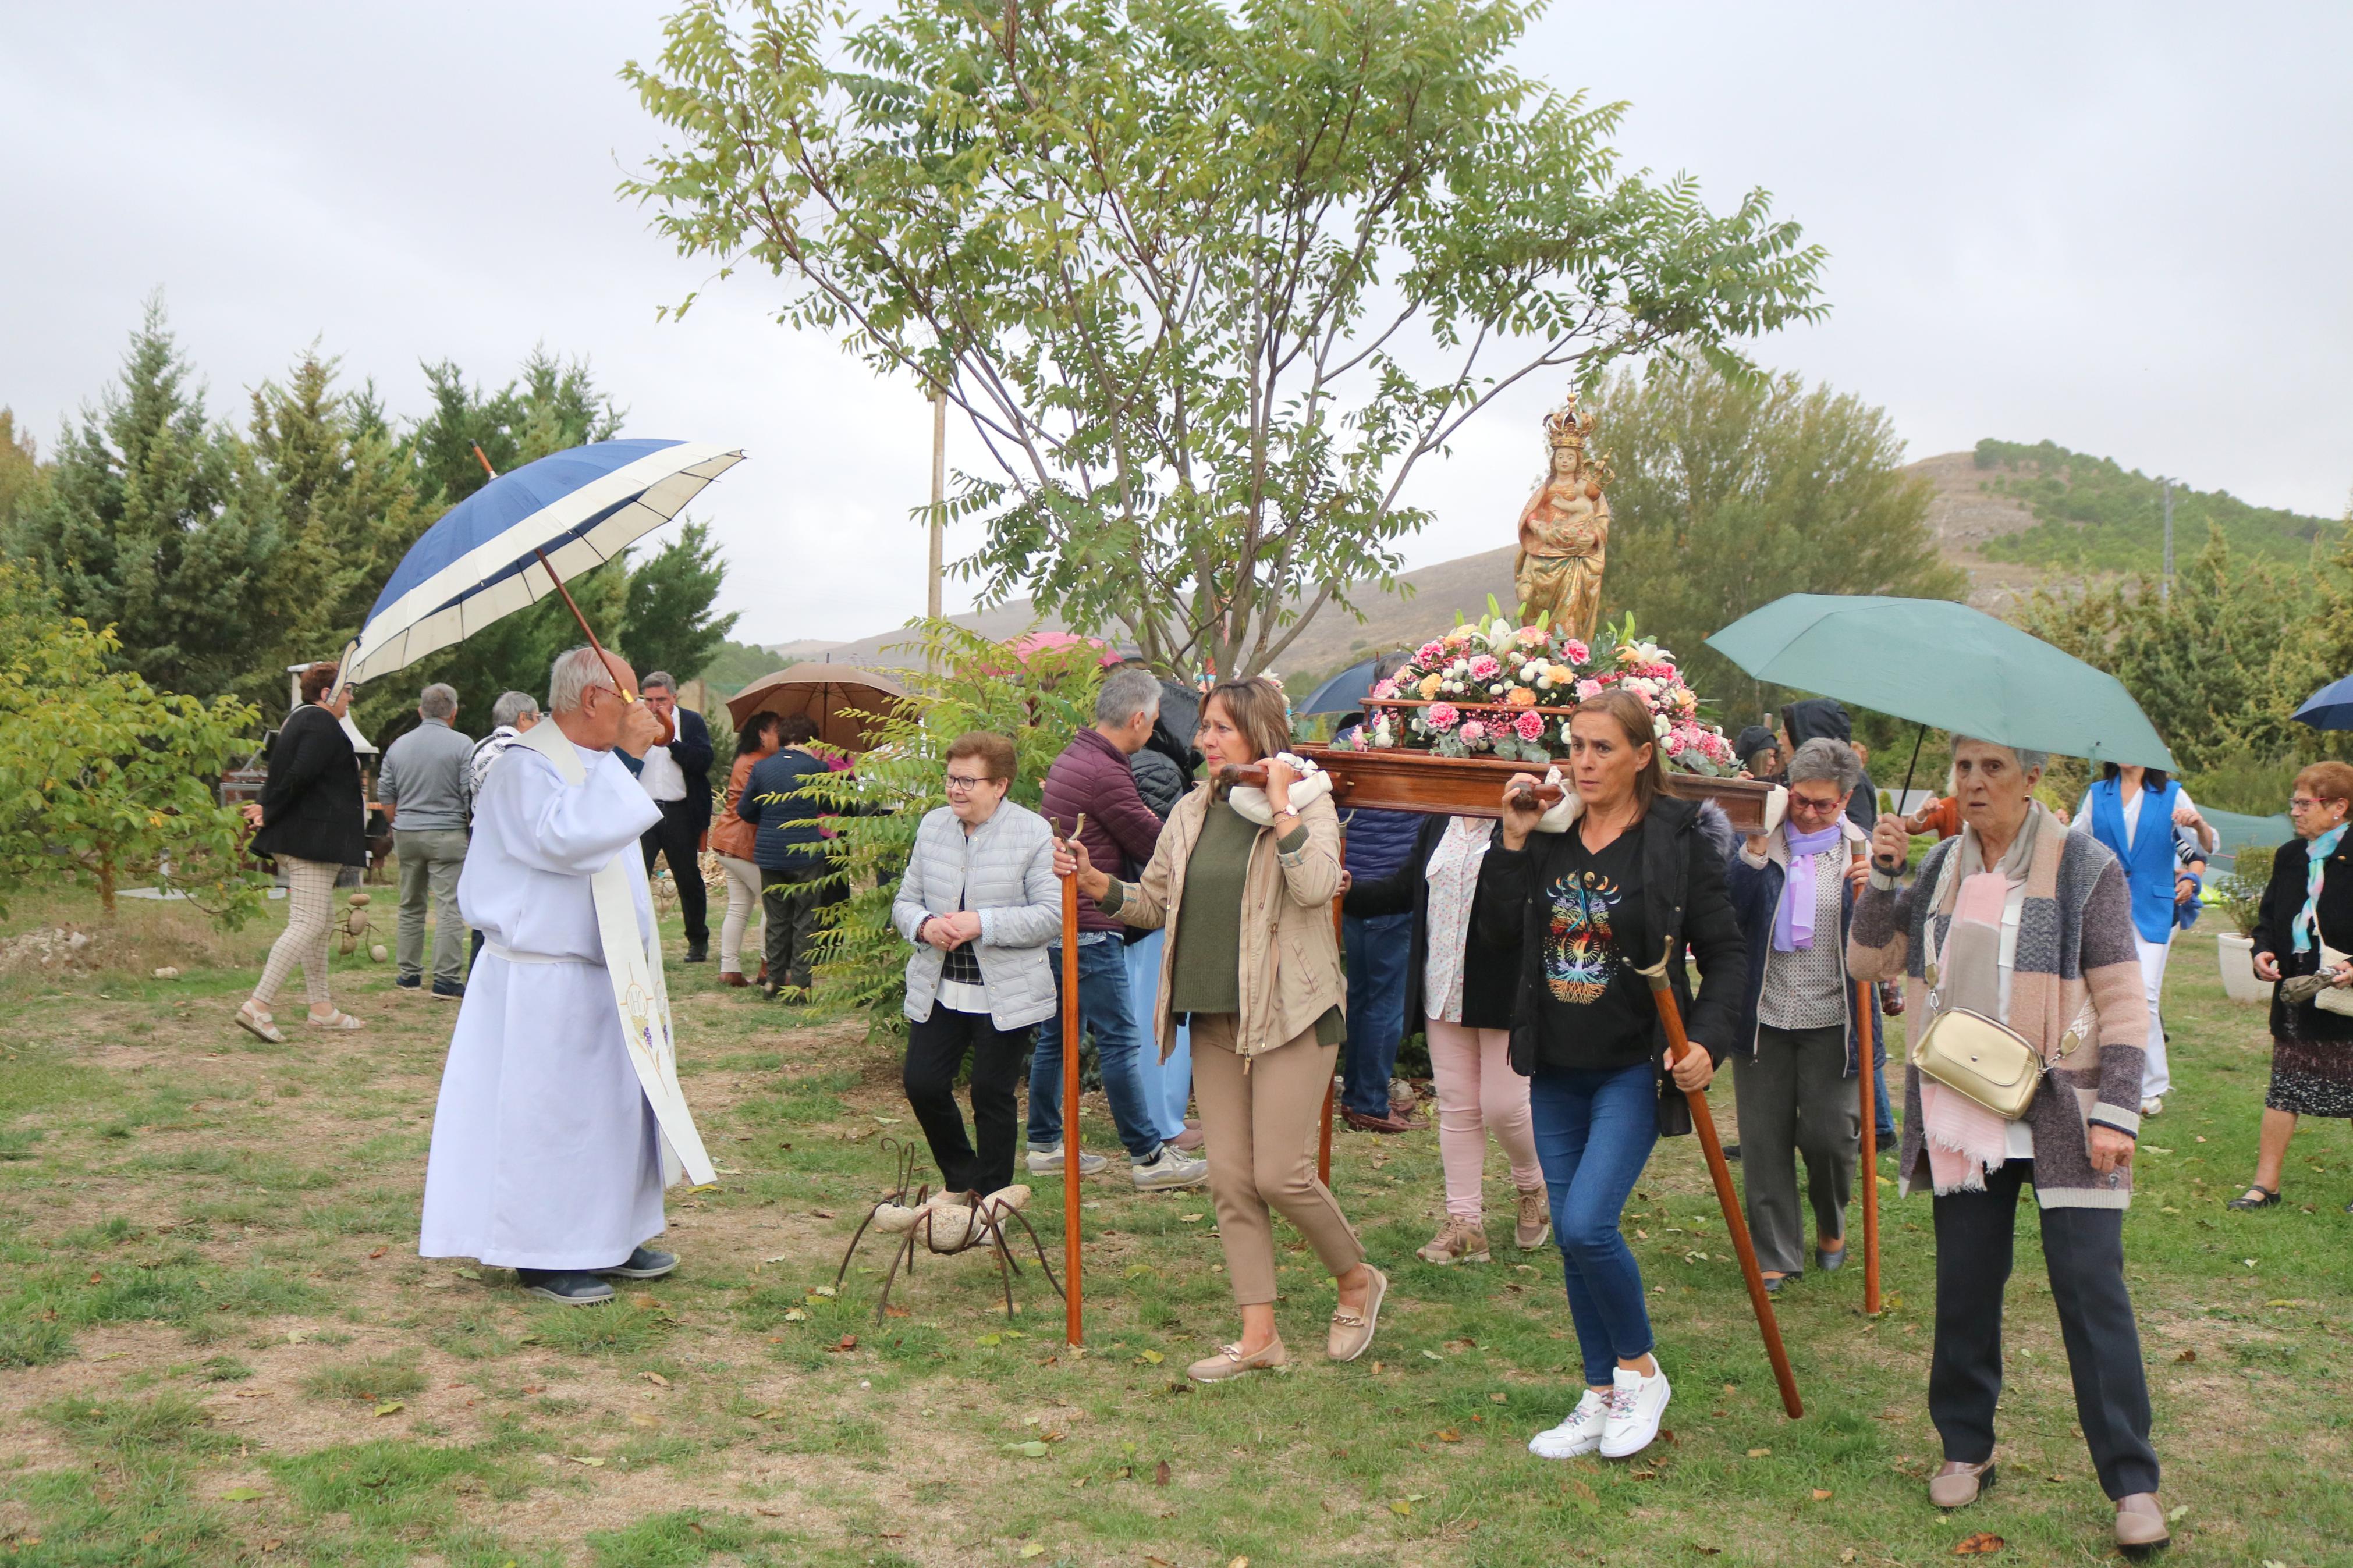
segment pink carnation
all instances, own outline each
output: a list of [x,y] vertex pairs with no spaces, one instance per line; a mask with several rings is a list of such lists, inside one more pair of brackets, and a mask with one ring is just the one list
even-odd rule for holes
[[1431,729],[1441,731],[1451,730],[1461,717],[1455,705],[1443,701],[1434,701],[1424,710],[1426,721]]
[[1531,646],[1542,645],[1546,639],[1546,634],[1540,628],[1530,626],[1520,627],[1514,634],[1515,639],[1522,644]]
[[1517,718],[1514,726],[1521,740],[1533,742],[1542,737],[1546,721],[1543,717],[1532,711],[1523,711]]
[[1447,650],[1442,641],[1433,640],[1423,644],[1417,653],[1417,661],[1425,666],[1434,665],[1445,658]]
[[1487,728],[1482,722],[1473,720],[1462,722],[1458,732],[1458,738],[1466,744],[1475,744],[1484,741],[1487,736]]
[[1562,643],[1562,651],[1572,664],[1583,664],[1588,662],[1591,657],[1588,646],[1582,641],[1571,638]]
[[1600,694],[1605,689],[1603,682],[1597,679],[1588,679],[1578,682],[1576,689],[1576,695],[1579,701],[1589,700]]
[[1656,679],[1674,679],[1678,674],[1676,668],[1672,663],[1653,662],[1638,667],[1637,673],[1646,678]]
[[1376,683],[1371,689],[1370,697],[1375,700],[1387,700],[1395,697],[1398,689],[1396,680],[1392,679],[1383,679]]
[[1501,673],[1503,668],[1499,660],[1491,655],[1482,654],[1469,660],[1468,672],[1472,679],[1482,680],[1490,679]]

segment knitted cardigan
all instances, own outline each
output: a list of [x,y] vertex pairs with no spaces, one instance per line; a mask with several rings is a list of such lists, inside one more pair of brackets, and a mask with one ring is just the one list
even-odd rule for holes
[[[2034,1136],[2034,1186],[2040,1206],[2126,1207],[2132,1187],[2128,1164],[2095,1173],[2089,1158],[2088,1127],[2095,1122],[2137,1138],[2147,1016],[2126,883],[2113,852],[2086,835],[2063,832],[2054,822],[2042,825],[2029,868],[2011,983],[2009,1025],[2051,1060],[2067,1052],[2026,1113]],[[1913,884],[1906,887],[1875,868],[1854,910],[1848,949],[1849,972],[1856,979],[1906,978],[1907,1025],[1922,1029],[1929,1016],[1924,958],[1942,950],[1952,915],[1930,909],[1945,865],[1974,835],[1943,841],[1928,852]],[[1907,1064],[1898,1191],[1933,1190],[1923,1133],[1919,1072]],[[2088,1002],[2095,1019],[2092,1039],[2078,1043],[2069,1030]]]

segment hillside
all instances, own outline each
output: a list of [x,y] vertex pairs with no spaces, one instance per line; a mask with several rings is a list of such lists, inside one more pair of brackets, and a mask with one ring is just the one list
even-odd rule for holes
[[[2039,584],[2158,568],[2162,554],[2162,500],[2158,481],[2104,458],[2091,458],[2046,442],[2033,446],[1987,439],[1975,449],[1925,458],[1905,468],[1933,488],[1928,521],[1946,559],[1968,575],[1970,604],[2000,615]],[[1409,646],[1483,607],[1489,595],[1510,601],[1512,547],[1506,546],[1418,568],[1401,578],[1411,593],[1371,595],[1360,603],[1363,622],[1328,610],[1319,616],[1280,660],[1287,680],[1320,679],[1370,651]],[[2200,491],[2179,486],[2174,490],[2177,559],[2185,561],[2204,544],[2209,521],[2220,524],[2234,548],[2273,560],[2299,559],[2339,525],[2328,520],[2255,506],[2222,491]],[[895,630],[831,647],[823,658],[876,668],[902,668],[914,660],[885,647],[906,634]],[[1033,624],[1029,603],[1020,600],[955,618],[995,637],[1013,637]]]

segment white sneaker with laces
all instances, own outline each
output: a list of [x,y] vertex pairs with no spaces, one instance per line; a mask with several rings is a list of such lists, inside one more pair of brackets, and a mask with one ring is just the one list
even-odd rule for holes
[[2155,1117],[2163,1111],[2163,1100],[2161,1097],[2147,1097],[2141,1101],[2140,1113],[2143,1117]]
[[1641,1451],[1655,1439],[1672,1392],[1662,1369],[1649,1377],[1622,1368],[1616,1369],[1599,1452],[1606,1458],[1624,1458]]
[[1131,1161],[1131,1177],[1134,1187],[1139,1191],[1174,1190],[1199,1185],[1207,1181],[1208,1169],[1206,1160],[1193,1158],[1177,1150],[1172,1142],[1164,1142],[1152,1160],[1140,1163]]
[[1535,1434],[1528,1442],[1528,1452],[1536,1457],[1548,1459],[1563,1459],[1592,1453],[1601,1448],[1609,1403],[1601,1394],[1588,1387],[1569,1416],[1554,1427]]
[[[1047,1149],[1030,1148],[1026,1154],[1027,1168],[1030,1174],[1039,1176],[1058,1174],[1063,1171],[1064,1156],[1062,1148],[1059,1145]],[[1103,1154],[1082,1151],[1080,1162],[1081,1175],[1085,1176],[1096,1174],[1105,1168],[1107,1162]]]

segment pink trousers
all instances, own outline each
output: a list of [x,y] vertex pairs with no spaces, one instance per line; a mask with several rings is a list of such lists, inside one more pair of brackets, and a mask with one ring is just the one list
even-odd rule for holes
[[1508,1030],[1475,1029],[1430,1017],[1426,1029],[1439,1111],[1439,1137],[1448,1215],[1478,1222],[1482,1216],[1482,1191],[1487,1132],[1493,1133],[1507,1156],[1514,1186],[1521,1191],[1543,1191],[1545,1184],[1532,1133],[1528,1080],[1513,1070],[1508,1059]]

